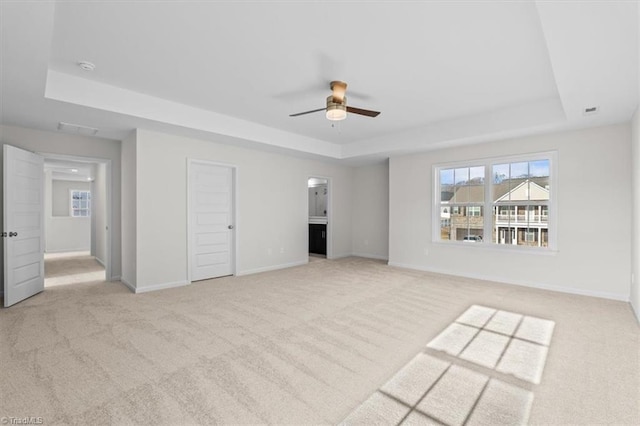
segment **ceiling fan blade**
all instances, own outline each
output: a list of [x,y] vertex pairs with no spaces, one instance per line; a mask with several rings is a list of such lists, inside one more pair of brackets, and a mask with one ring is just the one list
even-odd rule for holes
[[326,106],[325,108],[322,108],[308,111],[291,114],[288,116],[293,117],[294,117],[303,115],[317,112],[324,111],[326,110]]
[[380,113],[381,112],[358,108],[347,106],[347,112],[366,116],[371,117],[377,117]]

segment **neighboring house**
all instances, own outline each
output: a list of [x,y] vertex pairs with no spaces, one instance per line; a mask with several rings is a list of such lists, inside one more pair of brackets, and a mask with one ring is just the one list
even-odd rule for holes
[[[491,241],[502,244],[537,246],[547,247],[548,243],[548,211],[549,193],[547,177],[504,180],[497,182],[492,185],[493,210],[492,215],[492,234]],[[462,241],[479,241],[478,237],[484,238],[484,217],[482,204],[484,200],[484,185],[474,185],[471,181],[469,185],[456,186],[454,190],[447,193],[454,194],[448,199],[443,197],[441,212],[441,238]]]

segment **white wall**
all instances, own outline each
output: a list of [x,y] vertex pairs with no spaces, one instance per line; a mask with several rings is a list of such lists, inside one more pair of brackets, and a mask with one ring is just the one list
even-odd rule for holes
[[61,216],[66,217],[70,216],[70,190],[91,190],[91,184],[88,182],[62,180],[54,179],[52,182],[52,191],[51,195],[52,199],[52,209],[48,212],[50,216]]
[[105,163],[96,164],[95,171],[94,180],[91,185],[92,191],[92,223],[94,227],[92,234],[92,254],[98,261],[104,265],[106,261],[107,241],[107,206],[106,173],[107,168]]
[[352,249],[354,255],[382,259],[388,259],[389,225],[389,164],[386,160],[383,164],[359,167],[354,170],[353,208],[352,229]]
[[[442,150],[415,155],[390,158],[390,229],[389,256],[390,264],[447,273],[618,299],[628,301],[630,292],[631,208],[631,131],[629,123],[577,131],[550,134]],[[557,200],[558,204],[558,252],[546,255],[509,251],[501,251],[478,245],[456,246],[432,242],[433,164],[509,155],[558,150]]]
[[108,159],[112,160],[112,170],[111,177],[113,190],[111,211],[112,215],[112,244],[111,251],[113,277],[119,277],[121,273],[120,212],[120,141],[91,137],[87,137],[59,132],[50,132],[11,126],[0,125],[0,143],[6,143],[24,149],[36,152]]
[[91,217],[76,218],[70,216],[70,190],[91,190],[91,185],[87,182],[60,180],[52,180],[50,186],[47,181],[51,180],[51,172],[46,172],[45,177],[45,197],[49,202],[45,201],[45,251],[49,253],[79,251],[89,251],[91,244]]
[[122,225],[122,274],[121,281],[134,290],[137,283],[137,204],[137,172],[136,168],[137,156],[137,145],[136,138],[137,132],[135,131],[122,141],[121,149],[122,181],[121,195],[122,193],[122,209],[121,213]]
[[[243,274],[307,263],[308,259],[308,192],[307,181],[310,176],[329,177],[331,181],[330,196],[332,245],[329,249],[334,257],[351,255],[352,188],[353,168],[297,158],[138,129],[135,144],[137,186],[135,196],[137,203],[137,255],[136,287],[138,291],[166,285],[179,285],[187,282],[187,171],[187,158],[221,162],[237,166],[238,220],[236,227],[238,245],[237,274]],[[123,165],[125,156],[129,152],[128,143],[123,142]],[[124,241],[123,253],[130,250],[126,245],[134,246],[131,241]],[[133,194],[129,193],[124,200],[128,203]]]
[[633,278],[630,291],[630,299],[631,303],[639,322],[640,320],[640,107],[633,116],[632,123],[632,134],[631,138],[632,152],[632,164],[633,210],[632,225],[633,223],[631,260]]

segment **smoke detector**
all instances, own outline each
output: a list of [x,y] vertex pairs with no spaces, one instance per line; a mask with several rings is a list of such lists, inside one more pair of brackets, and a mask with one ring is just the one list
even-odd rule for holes
[[95,69],[95,65],[93,63],[86,61],[79,61],[77,64],[82,70],[87,71],[92,71]]

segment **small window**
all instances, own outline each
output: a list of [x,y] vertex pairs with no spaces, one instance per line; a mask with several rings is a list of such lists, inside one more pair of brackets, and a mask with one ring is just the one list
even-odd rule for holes
[[91,192],[84,190],[71,190],[71,201],[70,212],[72,217],[91,217]]

